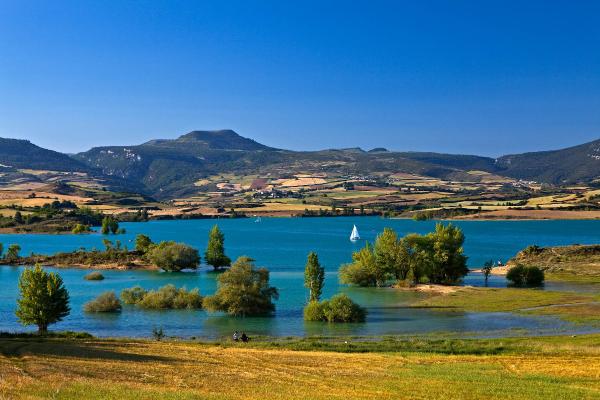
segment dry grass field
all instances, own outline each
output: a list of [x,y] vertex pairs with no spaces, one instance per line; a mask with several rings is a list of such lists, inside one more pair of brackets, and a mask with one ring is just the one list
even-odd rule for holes
[[89,339],[0,339],[0,399],[219,399],[522,399],[594,399],[600,397],[600,354],[597,335],[587,337],[525,340],[527,355],[509,352],[492,355],[459,355],[419,352],[338,353],[329,351],[296,351],[281,349],[232,347],[184,342],[117,341]]

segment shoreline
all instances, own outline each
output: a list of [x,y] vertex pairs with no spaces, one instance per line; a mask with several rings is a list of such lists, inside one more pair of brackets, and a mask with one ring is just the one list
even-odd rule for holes
[[[60,269],[69,269],[92,270],[118,270],[123,271],[128,270],[151,271],[157,271],[161,269],[151,264],[135,264],[131,265],[104,263],[106,264],[93,264],[95,265],[77,263],[71,264],[66,264],[47,262],[37,262],[43,267],[48,267]],[[10,264],[2,262],[0,263],[0,267],[11,267],[16,268],[23,267],[27,267],[37,264],[35,263],[22,262]]]

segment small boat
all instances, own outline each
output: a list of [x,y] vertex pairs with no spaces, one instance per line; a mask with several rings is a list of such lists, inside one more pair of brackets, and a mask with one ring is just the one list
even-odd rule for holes
[[357,229],[356,225],[354,225],[351,233],[350,238],[351,241],[355,241],[360,240],[360,236]]

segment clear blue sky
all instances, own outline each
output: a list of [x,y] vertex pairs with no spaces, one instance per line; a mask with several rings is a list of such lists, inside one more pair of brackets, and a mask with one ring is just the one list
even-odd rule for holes
[[600,138],[600,1],[512,1],[508,0],[488,1],[247,1],[57,1],[0,0],[0,136],[26,138],[44,147],[73,153],[99,145],[130,145],[156,138],[173,138],[191,130],[229,128],[268,145],[298,150],[353,146],[493,155],[568,146]]

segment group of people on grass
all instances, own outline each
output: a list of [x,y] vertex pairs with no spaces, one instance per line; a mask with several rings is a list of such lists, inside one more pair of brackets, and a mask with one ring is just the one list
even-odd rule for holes
[[235,331],[233,335],[233,340],[237,342],[237,341],[241,341],[245,343],[249,342],[250,338],[247,336],[245,332],[242,332],[241,336],[238,331]]

